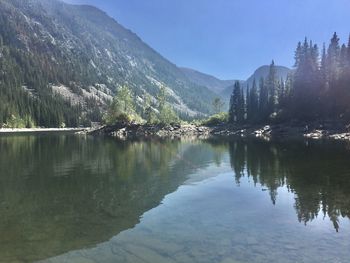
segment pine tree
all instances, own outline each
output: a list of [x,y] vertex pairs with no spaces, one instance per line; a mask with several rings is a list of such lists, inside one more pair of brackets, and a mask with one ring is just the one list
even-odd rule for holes
[[247,121],[252,122],[252,123],[256,121],[259,109],[259,101],[258,96],[256,82],[254,78],[253,84],[251,89],[247,89],[249,90],[249,94],[247,91]]
[[[299,118],[309,119],[314,117],[317,112],[317,108],[319,103],[317,99],[310,101],[308,98],[312,97],[317,98],[319,97],[320,89],[320,82],[321,76],[319,64],[319,54],[317,45],[313,45],[312,41],[308,41],[306,37],[305,39],[300,52],[297,65],[294,76],[293,82],[293,86],[291,95],[292,97],[290,102],[292,107],[291,109],[292,113],[291,114]],[[297,51],[300,48],[298,43]]]
[[350,34],[349,37],[347,48],[347,59],[349,68],[350,70]]
[[247,88],[245,103],[246,101],[246,119],[247,121],[250,120],[252,114],[251,109],[252,111],[251,102],[251,97],[250,95],[251,91],[249,85],[247,85],[246,90]]
[[259,120],[262,121],[266,121],[268,117],[269,113],[268,112],[268,108],[269,96],[267,87],[263,78],[261,78],[259,82]]
[[302,55],[302,46],[301,42],[298,42],[298,43],[295,53],[294,57],[295,61],[294,67],[297,68],[299,67]]
[[320,66],[319,57],[319,49],[317,45],[318,44],[312,45],[312,41],[311,43],[310,48],[310,55],[311,65],[312,73],[315,77],[316,76],[318,71],[319,71]]
[[234,88],[231,97],[230,101],[229,116],[229,122],[234,123],[238,123],[241,119],[241,115],[240,117],[241,112],[240,105],[242,101],[240,97],[241,97],[241,89],[239,81],[236,81],[234,85]]
[[284,100],[285,96],[285,83],[283,79],[284,78],[281,78],[277,85],[277,95],[278,107],[281,108],[282,102]]
[[323,84],[323,87],[326,89],[328,85],[328,79],[327,62],[327,57],[325,44],[323,44],[322,54],[320,70],[320,77]]
[[245,120],[246,106],[245,102],[244,91],[243,86],[240,90],[240,94],[238,102],[239,106],[238,110],[237,121],[239,123],[243,123]]
[[334,83],[338,78],[339,76],[339,70],[340,54],[340,50],[339,39],[336,33],[337,32],[335,32],[332,37],[331,42],[328,48],[327,57],[327,65],[329,72],[329,78],[330,82]]

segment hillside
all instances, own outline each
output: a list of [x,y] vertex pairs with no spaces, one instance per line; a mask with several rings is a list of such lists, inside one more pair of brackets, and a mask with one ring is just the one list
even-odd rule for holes
[[221,92],[226,88],[233,85],[235,81],[236,80],[222,80],[208,74],[203,73],[189,68],[181,68],[181,69],[185,75],[189,78],[189,80],[201,86],[207,87],[207,88],[216,93],[220,93]]
[[0,77],[0,105],[0,125],[14,118],[27,120],[41,126],[57,126],[63,123],[74,127],[84,121],[100,121],[101,114],[119,87],[126,85],[132,89],[140,106],[146,93],[155,97],[161,86],[165,86],[169,95],[168,102],[181,114],[193,116],[210,113],[211,101],[215,94],[207,88],[193,82],[176,66],[163,57],[146,44],[135,34],[95,7],[70,5],[56,0],[0,0],[0,62],[2,70]]
[[[262,78],[266,78],[269,72],[269,66],[267,65],[266,65],[259,67],[253,74],[253,75],[248,78],[246,82],[246,85],[252,86],[254,81],[254,80],[258,81]],[[289,68],[282,66],[276,66],[276,71],[277,79],[286,79],[291,70]]]

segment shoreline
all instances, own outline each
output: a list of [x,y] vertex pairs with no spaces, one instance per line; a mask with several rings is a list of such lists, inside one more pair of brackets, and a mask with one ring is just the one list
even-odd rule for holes
[[99,128],[82,132],[83,133],[94,136],[107,136],[116,138],[121,140],[125,140],[139,138],[172,138],[195,137],[199,138],[222,137],[251,137],[267,139],[277,138],[288,139],[302,138],[307,139],[324,139],[350,141],[350,127],[346,125],[336,122],[326,122],[324,123],[311,123],[307,124],[303,123],[293,124],[289,123],[266,125],[238,125],[224,124],[210,127],[190,124],[182,125],[178,124],[168,125],[153,125],[129,123],[120,123],[113,125],[103,126]]
[[0,128],[0,134],[22,133],[36,133],[43,132],[47,133],[54,132],[89,132],[87,131],[91,128]]
[[187,137],[200,138],[225,137],[257,138],[268,139],[276,138],[289,139],[301,138],[308,139],[322,139],[350,141],[350,127],[346,125],[335,122],[329,122],[325,124],[316,123],[306,124],[290,124],[290,123],[266,125],[239,125],[225,124],[214,126],[206,126],[190,124],[180,125],[181,124],[163,125],[157,124],[153,125],[130,123],[120,123],[113,125],[106,125],[94,129],[85,127],[81,128],[0,128],[0,134],[41,133],[52,133],[69,132],[82,135],[103,136],[113,137],[121,140],[125,140],[139,138],[183,138]]

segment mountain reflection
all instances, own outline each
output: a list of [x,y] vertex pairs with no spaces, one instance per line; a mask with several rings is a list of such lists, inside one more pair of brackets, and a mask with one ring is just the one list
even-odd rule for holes
[[[159,205],[165,195],[174,191],[187,180],[190,173],[211,158],[211,145],[183,143],[178,141],[120,142],[110,139],[98,139],[69,136],[10,136],[0,138],[0,262],[30,262],[60,254],[69,251],[92,246],[107,240],[122,231],[134,227],[138,222],[143,213]],[[191,153],[197,154],[187,162]]]
[[234,141],[229,143],[230,162],[235,174],[235,179],[238,185],[242,177],[247,176],[253,180],[254,184],[259,184],[268,189],[271,199],[274,205],[278,200],[277,191],[278,187],[286,186],[289,191],[295,194],[295,208],[299,221],[306,223],[312,221],[319,215],[328,216],[332,222],[337,232],[339,228],[339,221],[340,217],[350,217],[350,153],[343,144],[332,142],[303,142],[299,141],[287,142],[268,142],[260,140],[242,140],[240,141]]
[[31,262],[56,256],[74,250],[93,247],[140,223],[140,219],[144,213],[160,205],[167,194],[174,192],[186,182],[198,181],[218,175],[224,170],[215,168],[221,165],[226,172],[231,164],[237,185],[241,182],[243,177],[249,177],[256,185],[261,184],[269,193],[273,204],[278,203],[278,188],[285,187],[295,195],[295,208],[299,221],[306,223],[312,221],[319,215],[328,216],[338,232],[340,217],[350,217],[350,152],[342,144],[314,142],[268,142],[257,140],[162,141],[158,140],[148,141],[118,142],[113,139],[69,136],[48,136],[0,136],[0,262]]

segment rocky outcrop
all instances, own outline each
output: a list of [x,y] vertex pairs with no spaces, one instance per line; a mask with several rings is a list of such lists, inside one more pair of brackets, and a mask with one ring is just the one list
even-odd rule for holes
[[104,126],[98,129],[89,132],[88,134],[95,135],[105,135],[115,137],[119,139],[142,138],[148,137],[173,138],[178,138],[187,136],[206,137],[210,135],[212,131],[212,128],[202,126],[190,125],[181,125],[177,124],[167,125],[146,125],[131,123],[121,123],[111,126]]
[[222,136],[257,137],[265,139],[276,138],[298,138],[321,139],[350,140],[350,126],[342,125],[338,123],[329,122],[321,124],[315,123],[307,124],[301,123],[266,125],[234,125],[224,124],[217,126],[210,127],[190,124],[184,125],[177,124],[165,125],[153,125],[130,123],[120,123],[110,126],[104,126],[89,132],[87,134],[96,135],[105,135],[115,137],[123,140],[135,138],[147,138],[151,137],[166,138],[198,137],[203,138],[207,138],[211,136]]

